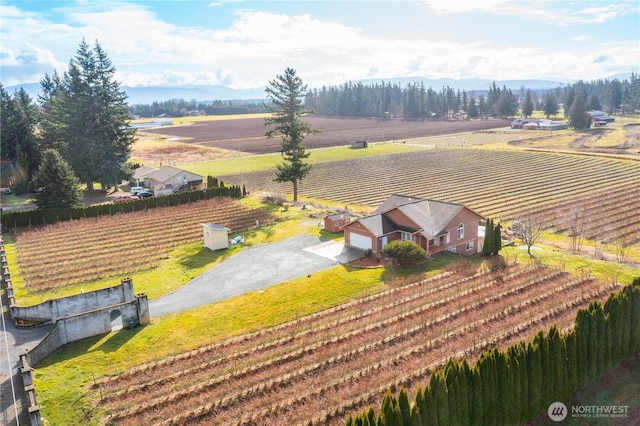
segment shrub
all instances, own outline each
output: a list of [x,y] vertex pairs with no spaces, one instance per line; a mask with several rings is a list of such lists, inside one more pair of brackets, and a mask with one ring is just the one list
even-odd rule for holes
[[373,253],[372,249],[368,249],[364,250],[364,255],[366,258],[370,258],[371,257]]
[[401,264],[408,264],[416,262],[424,258],[426,254],[425,250],[415,243],[410,241],[395,240],[386,245],[383,250],[383,254],[387,257],[393,257]]

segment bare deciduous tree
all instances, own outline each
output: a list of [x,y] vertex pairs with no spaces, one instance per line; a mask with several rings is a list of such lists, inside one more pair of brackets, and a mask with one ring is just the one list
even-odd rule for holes
[[584,204],[580,202],[575,202],[560,211],[558,217],[558,227],[566,231],[570,239],[570,249],[574,252],[580,252],[585,238],[585,234],[589,224],[589,218],[585,212]]
[[520,238],[527,247],[527,251],[530,257],[533,257],[531,253],[531,248],[538,240],[544,231],[548,226],[547,221],[544,217],[528,212],[526,212],[521,215],[513,222],[512,227],[515,234],[518,238]]

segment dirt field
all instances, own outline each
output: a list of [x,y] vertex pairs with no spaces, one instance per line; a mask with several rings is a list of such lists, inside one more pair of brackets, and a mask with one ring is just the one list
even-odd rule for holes
[[[316,117],[308,117],[305,121],[322,133],[305,137],[304,144],[308,149],[345,145],[358,140],[365,140],[372,142],[409,139],[420,137],[481,130],[504,127],[510,124],[508,120],[431,121],[414,121],[363,119],[347,119]],[[177,138],[181,141],[211,147],[257,154],[277,152],[280,146],[280,138],[268,139],[264,136],[266,129],[262,118],[250,118],[243,120],[224,120],[194,123],[190,125],[145,130],[146,134],[165,135],[169,138]]]

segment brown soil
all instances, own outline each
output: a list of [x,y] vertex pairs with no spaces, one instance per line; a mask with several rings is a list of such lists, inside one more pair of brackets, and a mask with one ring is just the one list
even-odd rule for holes
[[[461,132],[469,132],[507,126],[509,120],[467,120],[435,121],[408,121],[392,119],[391,120],[332,118],[311,116],[305,119],[313,128],[319,130],[319,134],[307,136],[304,141],[305,148],[317,148],[347,145],[355,141],[364,140],[371,142],[399,140]],[[256,154],[277,152],[280,147],[280,138],[276,137],[269,139],[264,136],[266,130],[263,118],[249,118],[241,120],[224,120],[204,122],[186,126],[167,127],[147,130],[145,132],[158,135],[165,135],[170,138],[178,138],[182,142],[191,143],[205,146]]]

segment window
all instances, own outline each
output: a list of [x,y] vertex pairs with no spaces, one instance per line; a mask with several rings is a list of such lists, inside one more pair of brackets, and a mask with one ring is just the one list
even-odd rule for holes
[[451,233],[447,232],[445,238],[445,243],[448,244],[450,243],[450,234]]
[[413,241],[412,235],[409,232],[401,231],[401,239],[404,241]]
[[460,224],[457,228],[457,237],[459,240],[464,238],[464,224]]
[[466,250],[469,251],[473,250],[473,242],[468,242],[466,245]]

